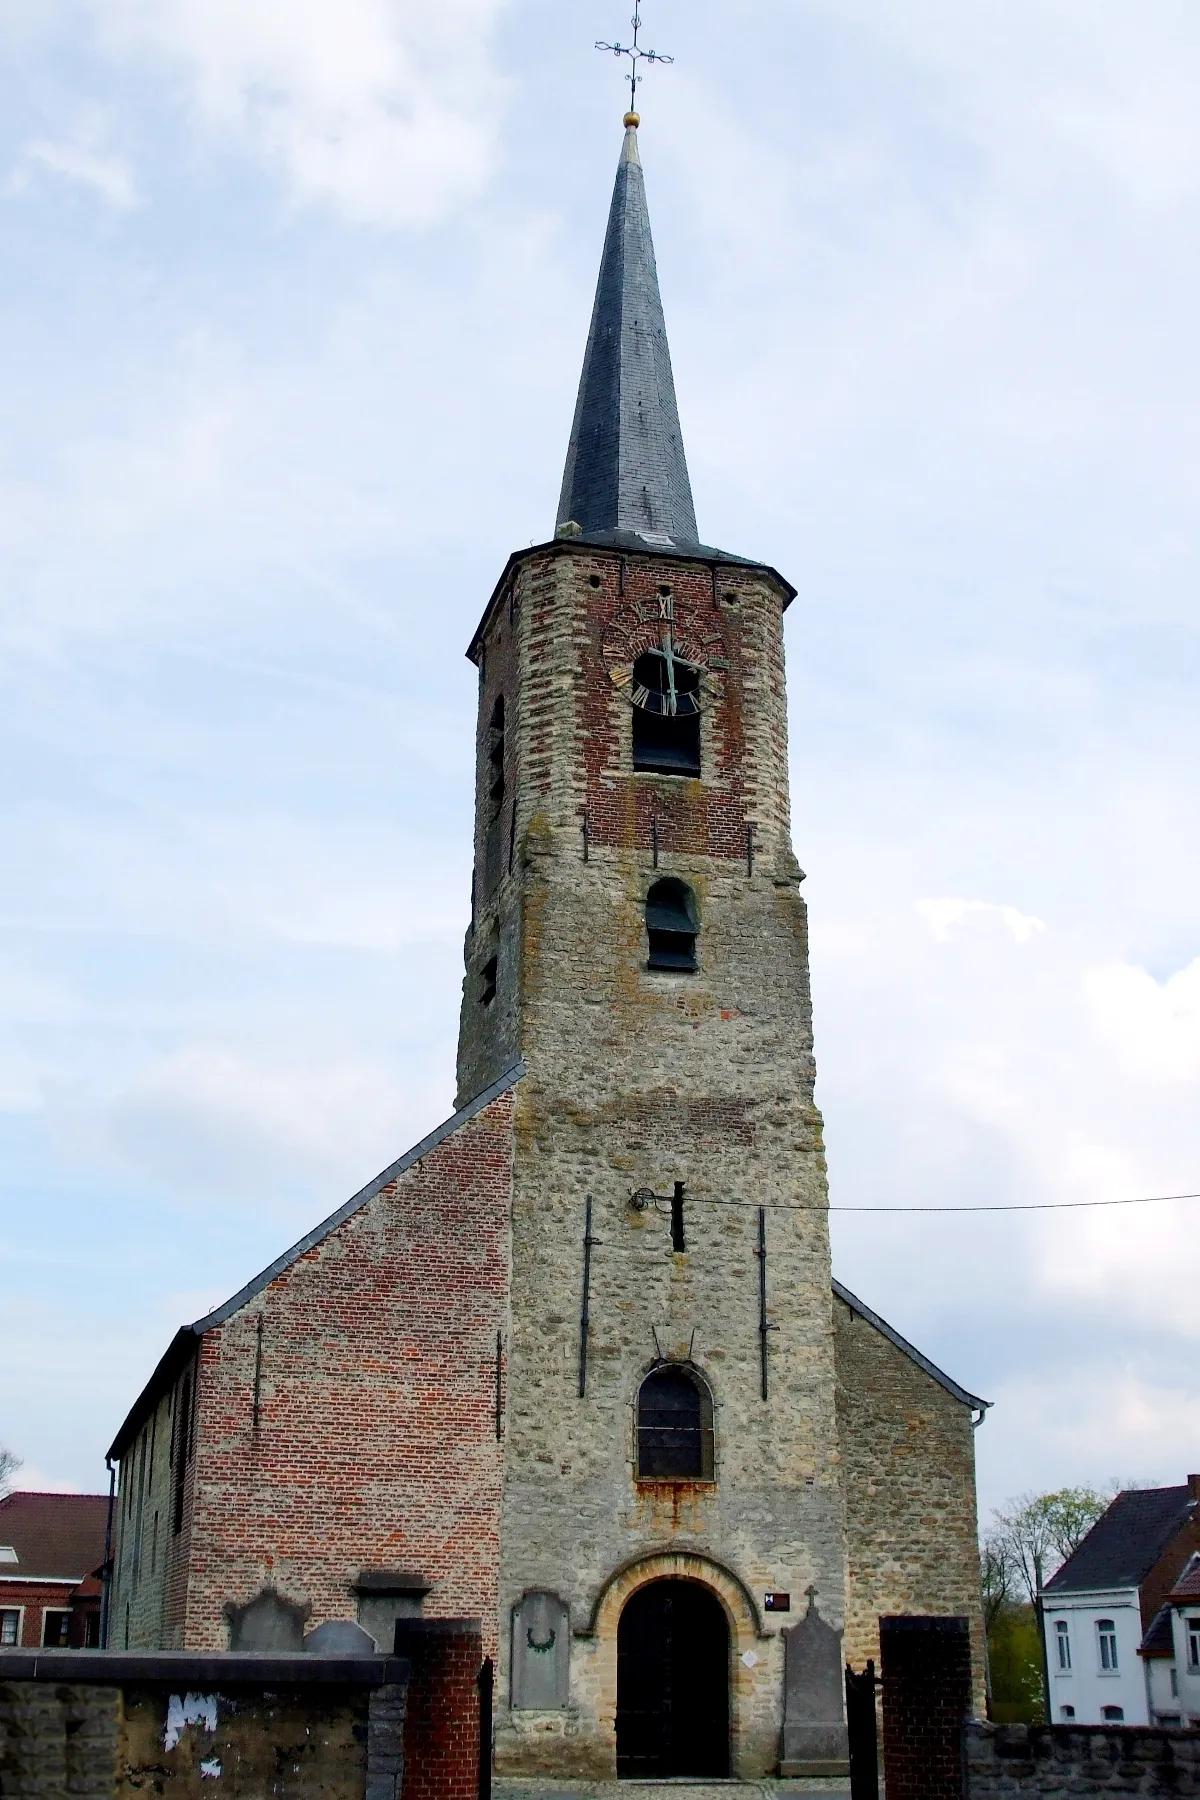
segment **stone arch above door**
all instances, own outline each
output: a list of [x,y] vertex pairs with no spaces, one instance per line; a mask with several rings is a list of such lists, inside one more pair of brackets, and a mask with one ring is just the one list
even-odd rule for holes
[[575,1636],[581,1639],[604,1639],[615,1636],[616,1622],[626,1601],[636,1589],[650,1581],[667,1578],[696,1580],[711,1588],[721,1600],[728,1615],[732,1633],[739,1644],[772,1638],[777,1634],[764,1630],[757,1602],[746,1584],[724,1565],[698,1552],[662,1551],[640,1556],[616,1568],[599,1587],[586,1622],[576,1629]]

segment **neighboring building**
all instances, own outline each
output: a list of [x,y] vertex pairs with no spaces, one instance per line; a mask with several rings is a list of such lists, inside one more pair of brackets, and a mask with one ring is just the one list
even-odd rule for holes
[[[305,1627],[349,1617],[386,1645],[405,1614],[479,1616],[495,1658],[497,1767],[564,1776],[767,1774],[783,1762],[798,1774],[844,1761],[841,1660],[877,1657],[880,1614],[966,1615],[982,1707],[983,1652],[972,1437],[985,1407],[830,1277],[823,1123],[815,1104],[806,914],[790,835],[782,617],[795,591],[774,568],[700,543],[682,446],[633,119],[618,169],[555,536],[511,556],[468,649],[479,676],[475,864],[459,1042],[459,1111],[216,1311],[178,1333],[115,1438],[120,1474],[111,1645],[198,1648],[298,1643]],[[803,1622],[786,1691],[783,1630]],[[811,1646],[828,1680],[805,1688]]]
[[1165,1628],[1159,1613],[1193,1553],[1200,1550],[1200,1475],[1191,1474],[1185,1486],[1127,1491],[1118,1495],[1074,1552],[1045,1586],[1043,1604],[1052,1723],[1148,1725],[1156,1723],[1164,1691],[1170,1692],[1170,1670],[1162,1667]]
[[99,1645],[102,1586],[99,1572],[104,1559],[108,1496],[26,1492],[14,1492],[0,1502],[0,1648],[93,1647]]
[[1152,1621],[1142,1645],[1142,1656],[1145,1661],[1152,1722],[1163,1727],[1200,1726],[1200,1552],[1195,1552],[1189,1560]]

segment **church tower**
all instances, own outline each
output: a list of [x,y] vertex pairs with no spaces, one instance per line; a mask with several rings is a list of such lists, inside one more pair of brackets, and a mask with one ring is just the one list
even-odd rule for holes
[[700,542],[686,468],[632,113],[627,117],[554,536],[511,557],[468,650],[479,681],[474,878],[460,1029],[457,1110],[221,1304],[178,1330],[121,1424],[108,1454],[120,1469],[107,1616],[111,1648],[299,1651],[327,1625],[369,1649],[403,1648],[467,1620],[495,1665],[495,1767],[503,1774],[573,1778],[828,1775],[846,1768],[842,1665],[878,1657],[881,1616],[938,1615],[969,1621],[977,1677],[983,1665],[972,1436],[985,1407],[831,1276],[822,1127],[815,1100],[806,916],[790,834],[782,624],[794,590],[773,568]]
[[[815,1107],[806,918],[789,826],[783,616],[795,591],[774,569],[699,542],[667,345],[633,114],[626,121],[553,542],[512,556],[468,651],[479,670],[476,860],[459,1048],[460,1105],[518,1061],[500,1580],[501,1617],[515,1623],[502,1649],[497,1767],[610,1774],[614,1729],[621,1773],[656,1773],[645,1724],[618,1695],[618,1666],[640,1650],[616,1639],[623,1603],[636,1587],[654,1585],[640,1637],[643,1660],[670,1633],[719,1638],[736,1674],[733,1708],[696,1668],[696,1774],[725,1774],[729,1731],[735,1768],[767,1771],[778,1758],[783,1641],[809,1590],[833,1631],[843,1625],[845,1550],[821,1117]],[[763,1608],[787,1596],[793,1616],[772,1621]],[[555,1690],[573,1700],[553,1714]]]

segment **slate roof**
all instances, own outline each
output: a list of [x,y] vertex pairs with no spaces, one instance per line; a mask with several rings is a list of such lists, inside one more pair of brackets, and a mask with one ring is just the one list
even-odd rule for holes
[[0,1502],[0,1546],[11,1547],[17,1553],[17,1562],[6,1559],[0,1562],[0,1576],[81,1582],[103,1561],[109,1497],[103,1494],[62,1494],[16,1491]]
[[1139,1587],[1196,1507],[1186,1484],[1176,1487],[1126,1491],[1118,1495],[1077,1548],[1046,1585],[1046,1592],[1087,1591],[1101,1589]]
[[1165,1604],[1158,1609],[1144,1635],[1139,1650],[1140,1655],[1147,1657],[1174,1657],[1173,1624],[1170,1605]]
[[698,533],[678,414],[635,126],[628,126],[619,160],[559,504],[558,524],[574,520],[586,532],[623,531],[643,533],[659,548],[697,545]]
[[875,1313],[837,1279],[833,1277],[831,1284],[834,1295],[872,1326],[920,1367],[957,1400],[973,1409],[980,1410],[981,1417],[993,1404],[970,1393],[930,1360],[880,1316]]

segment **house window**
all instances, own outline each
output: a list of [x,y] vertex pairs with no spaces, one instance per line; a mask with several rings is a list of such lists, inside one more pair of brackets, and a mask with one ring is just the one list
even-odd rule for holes
[[1200,1670],[1200,1617],[1188,1617],[1187,1624],[1188,1666],[1191,1671]]
[[1115,1623],[1110,1619],[1099,1619],[1097,1623],[1100,1668],[1102,1672],[1112,1673],[1118,1670],[1118,1656]]
[[662,652],[652,651],[638,657],[633,666],[633,765],[635,770],[697,777],[701,771],[700,748],[699,669],[666,657]]
[[1075,1719],[1075,1707],[1070,1704],[1065,1704],[1060,1707],[1060,1718],[1064,1721],[1069,1721]]
[[1105,1722],[1114,1723],[1120,1723],[1124,1721],[1124,1712],[1122,1707],[1117,1705],[1107,1705],[1102,1708],[1102,1716]]
[[482,967],[481,976],[480,1004],[486,1007],[491,1005],[496,998],[498,979],[498,956],[492,956]]
[[43,1616],[43,1631],[42,1642],[44,1647],[53,1648],[67,1647],[69,1643],[70,1611],[45,1609]]
[[1071,1669],[1071,1653],[1068,1623],[1064,1620],[1058,1620],[1055,1627],[1058,1667],[1059,1673],[1069,1673]]
[[686,972],[696,970],[696,940],[698,933],[695,899],[690,889],[678,880],[665,879],[652,884],[646,899],[646,922],[648,942],[647,968]]
[[18,1554],[15,1547],[7,1545],[0,1545],[0,1564],[17,1564],[19,1560]]
[[18,1645],[20,1640],[20,1609],[0,1609],[0,1646],[9,1647]]
[[657,1367],[642,1381],[637,1400],[637,1476],[639,1480],[711,1480],[713,1476],[713,1443],[711,1399],[706,1386],[691,1371],[675,1364]]

